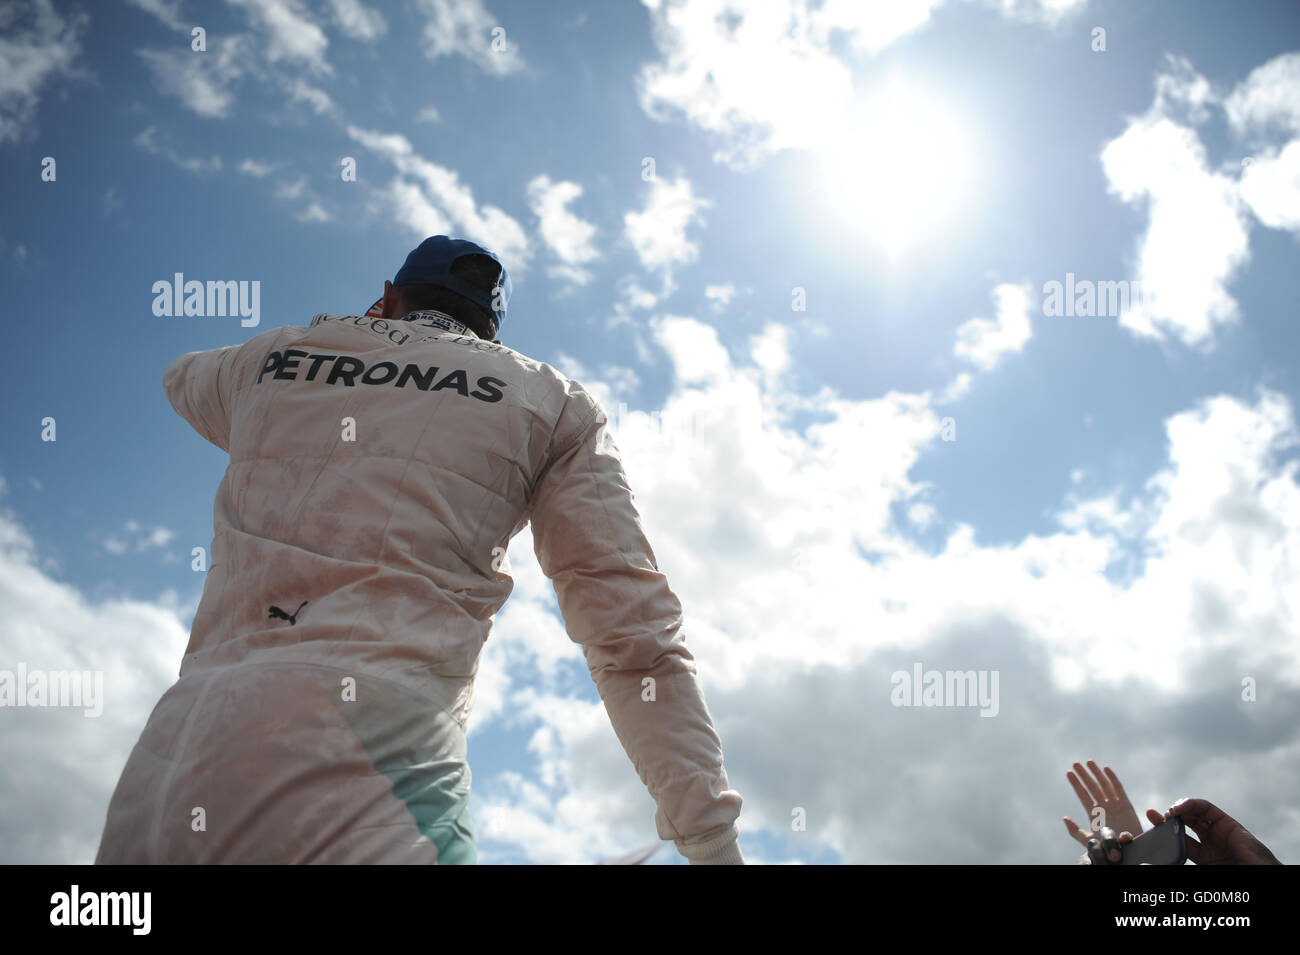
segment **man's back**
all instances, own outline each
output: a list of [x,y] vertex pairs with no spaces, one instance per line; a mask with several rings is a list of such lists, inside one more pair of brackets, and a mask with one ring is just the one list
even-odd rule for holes
[[[404,321],[318,315],[309,328],[276,328],[240,346],[181,356],[164,380],[172,405],[204,436],[232,456],[216,498],[211,565],[179,680],[159,704],[118,785],[100,854],[102,861],[473,861],[464,734],[480,649],[512,585],[498,558],[511,539],[531,518],[538,561],[554,581],[571,637],[581,643],[618,735],[659,803],[659,835],[710,850],[732,836],[741,798],[727,789],[720,745],[695,682],[693,662],[681,639],[681,607],[654,564],[601,409],[583,389],[545,365],[474,336],[441,330],[435,313],[416,313]],[[193,826],[195,807],[204,808],[204,829]],[[643,699],[647,675],[658,689]]]

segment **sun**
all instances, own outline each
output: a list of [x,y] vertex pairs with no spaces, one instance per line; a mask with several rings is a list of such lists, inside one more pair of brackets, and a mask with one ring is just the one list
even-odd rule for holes
[[897,260],[955,220],[968,193],[973,170],[971,140],[965,119],[952,104],[896,74],[855,106],[840,123],[821,156],[820,168],[829,207],[875,244],[891,262]]

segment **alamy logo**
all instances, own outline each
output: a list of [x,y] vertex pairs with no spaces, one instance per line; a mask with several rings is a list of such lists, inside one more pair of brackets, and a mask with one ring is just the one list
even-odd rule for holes
[[153,302],[153,315],[161,317],[208,317],[241,316],[241,327],[254,327],[260,323],[260,281],[212,281],[184,280],[183,273],[174,273],[173,281],[159,280],[152,284],[152,291],[156,296]]
[[995,717],[999,711],[999,670],[953,671],[924,670],[920,662],[914,664],[912,672],[898,670],[891,675],[891,704],[896,707],[920,706],[933,707],[980,707],[980,717]]
[[291,625],[296,625],[296,618],[302,607],[306,605],[308,601],[303,601],[293,613],[289,614],[277,606],[273,605],[269,606],[268,619],[284,619],[289,621]]
[[50,671],[28,668],[26,662],[18,662],[16,671],[0,670],[0,707],[82,707],[84,717],[99,718],[103,711],[103,671]]
[[151,929],[151,893],[147,891],[119,892],[81,892],[77,884],[73,884],[68,892],[56,892],[51,897],[50,925],[58,926],[131,926],[134,935],[148,935]]
[[1054,280],[1044,283],[1042,309],[1045,317],[1121,317],[1130,310],[1147,309],[1153,304],[1150,296],[1137,280],[1104,281],[1076,280],[1073,272],[1067,272],[1064,283]]

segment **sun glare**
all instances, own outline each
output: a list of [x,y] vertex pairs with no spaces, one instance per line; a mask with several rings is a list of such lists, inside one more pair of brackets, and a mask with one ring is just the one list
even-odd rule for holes
[[830,207],[877,245],[889,260],[896,260],[953,221],[966,194],[971,172],[970,138],[959,114],[940,99],[895,77],[853,109],[821,158]]

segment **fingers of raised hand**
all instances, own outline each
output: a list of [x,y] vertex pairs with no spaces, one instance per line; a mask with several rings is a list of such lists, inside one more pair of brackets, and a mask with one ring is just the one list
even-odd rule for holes
[[1074,839],[1082,845],[1087,846],[1091,833],[1081,829],[1070,817],[1064,817],[1064,821],[1068,834]]
[[1111,787],[1117,798],[1123,799],[1127,799],[1125,791],[1116,774],[1110,766],[1105,766],[1104,771]]
[[1074,765],[1074,771],[1082,782],[1094,804],[1101,804],[1105,799],[1105,794],[1100,786],[1092,777],[1091,773],[1080,763],[1076,762]]

